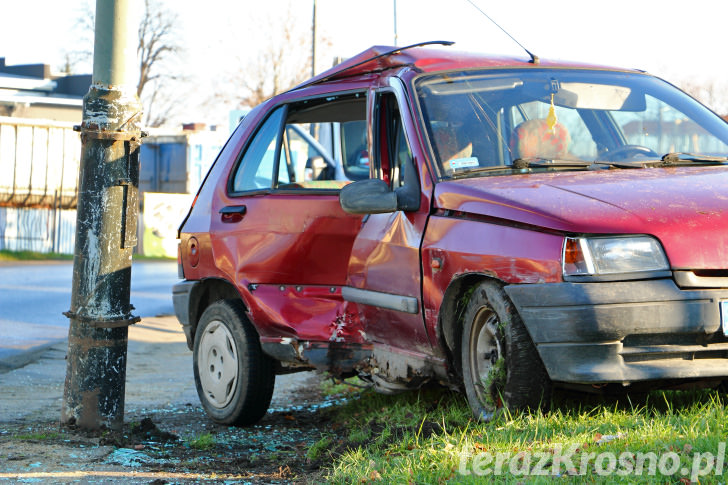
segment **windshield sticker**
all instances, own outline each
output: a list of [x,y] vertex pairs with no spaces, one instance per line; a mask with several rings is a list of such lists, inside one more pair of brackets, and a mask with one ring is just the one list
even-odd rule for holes
[[465,158],[461,158],[450,160],[449,163],[451,169],[455,170],[467,168],[478,167],[479,163],[477,157],[469,157]]

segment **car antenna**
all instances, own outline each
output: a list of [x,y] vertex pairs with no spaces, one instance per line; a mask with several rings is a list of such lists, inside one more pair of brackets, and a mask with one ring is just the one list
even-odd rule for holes
[[503,32],[519,46],[531,57],[531,62],[535,65],[540,64],[540,60],[538,56],[534,54],[527,49],[502,27],[489,16],[479,7],[471,0],[465,0],[469,3],[476,9],[496,26]]
[[314,84],[324,82],[335,76],[338,76],[342,73],[374,60],[394,54],[409,49],[429,45],[439,45],[450,46],[455,43],[451,41],[443,41],[439,40],[437,41],[427,41],[396,48],[371,57],[347,67],[344,69],[336,71],[329,76],[319,79],[311,80],[292,89],[293,90],[299,89]]

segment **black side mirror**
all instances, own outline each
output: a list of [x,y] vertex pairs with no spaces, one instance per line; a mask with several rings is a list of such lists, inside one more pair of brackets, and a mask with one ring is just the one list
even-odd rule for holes
[[341,189],[339,196],[340,204],[344,211],[354,214],[363,214],[386,213],[394,212],[398,210],[398,205],[397,196],[382,179],[365,179],[348,184]]

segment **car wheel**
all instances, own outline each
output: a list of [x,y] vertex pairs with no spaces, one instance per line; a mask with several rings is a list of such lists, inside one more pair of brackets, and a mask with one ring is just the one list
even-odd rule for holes
[[210,305],[201,316],[195,335],[193,357],[194,376],[198,395],[205,411],[215,422],[228,425],[247,425],[255,423],[265,415],[271,400],[275,379],[273,360],[262,352],[256,331],[245,315],[241,302],[234,300],[221,300]]
[[461,342],[461,360],[464,386],[468,402],[475,416],[484,421],[489,421],[501,410],[537,409],[548,403],[551,395],[551,382],[534,345],[518,313],[500,286],[490,282],[483,282],[476,286],[471,294],[464,313],[464,324]]

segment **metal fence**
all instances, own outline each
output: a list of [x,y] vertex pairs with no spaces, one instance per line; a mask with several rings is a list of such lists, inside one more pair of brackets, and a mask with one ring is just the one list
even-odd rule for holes
[[0,207],[0,250],[48,252],[67,254],[73,254],[74,250],[76,218],[76,209],[61,209],[57,203],[50,208]]
[[[0,117],[0,250],[48,252],[72,254],[74,249],[81,143],[79,134],[73,131],[73,123],[6,117]],[[140,197],[145,192],[195,192],[227,136],[217,132],[192,132],[183,134],[150,136],[142,147],[142,161],[140,169]],[[144,229],[144,219],[140,217],[138,231],[140,244],[137,250],[143,253],[145,240],[151,254],[176,252],[175,230],[179,221],[175,218],[162,224],[157,217],[152,225],[154,231]],[[182,205],[185,213],[190,202],[185,198]],[[171,217],[171,211],[163,211],[161,215]],[[161,231],[161,226],[173,228]],[[174,246],[173,251],[165,246]]]
[[5,117],[0,117],[0,206],[11,207],[56,208],[67,209],[76,207],[81,145],[79,135],[73,131],[73,123]]

